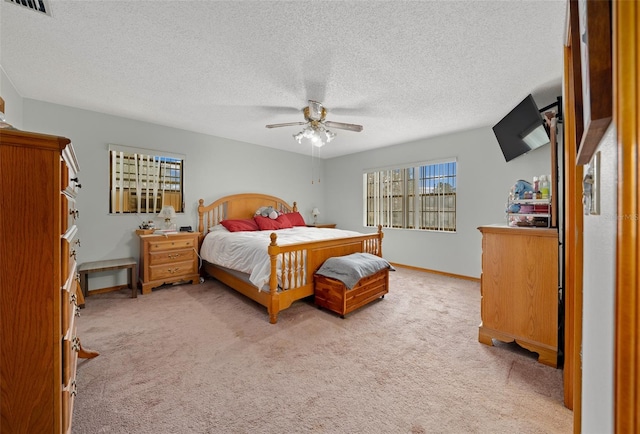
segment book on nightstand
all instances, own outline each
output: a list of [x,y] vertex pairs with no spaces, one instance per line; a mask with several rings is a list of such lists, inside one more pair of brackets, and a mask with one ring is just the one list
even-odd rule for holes
[[180,233],[175,229],[157,229],[152,233],[157,234],[163,235],[170,234],[175,234]]

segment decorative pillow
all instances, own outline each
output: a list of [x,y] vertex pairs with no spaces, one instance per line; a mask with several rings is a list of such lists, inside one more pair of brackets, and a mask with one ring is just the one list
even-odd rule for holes
[[281,224],[283,227],[283,229],[290,228],[294,227],[293,226],[290,220],[286,214],[281,214],[277,217],[276,221],[281,223]]
[[288,213],[284,214],[288,219],[294,227],[297,226],[306,226],[306,224],[303,217],[302,216],[299,212],[290,212],[292,213]]
[[256,231],[261,230],[253,219],[227,219],[229,220],[224,220],[219,223],[225,227],[225,228],[231,232],[244,231]]
[[291,223],[288,218],[284,215],[280,215],[277,219],[273,219],[257,215],[254,219],[258,226],[260,230],[276,230],[289,228],[293,227]]
[[228,232],[228,230],[222,225],[220,223],[209,228],[209,232],[219,231],[223,231]]

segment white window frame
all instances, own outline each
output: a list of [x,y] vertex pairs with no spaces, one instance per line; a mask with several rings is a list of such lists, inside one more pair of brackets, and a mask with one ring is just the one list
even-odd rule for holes
[[[108,149],[109,155],[110,193],[109,210],[110,214],[153,213],[157,213],[161,210],[163,205],[172,205],[177,213],[184,212],[184,169],[185,155],[113,144],[109,144]],[[131,207],[130,200],[135,201],[135,205]]]
[[[364,170],[363,175],[363,223],[365,227],[375,227],[380,226],[388,228],[437,231],[438,232],[455,233],[457,225],[457,179],[458,167],[456,157],[437,160]],[[412,194],[422,190],[423,194]]]

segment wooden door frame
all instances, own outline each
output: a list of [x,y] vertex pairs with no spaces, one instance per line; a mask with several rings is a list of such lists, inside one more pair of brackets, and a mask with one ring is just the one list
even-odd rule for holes
[[638,237],[640,230],[640,184],[639,180],[640,136],[640,90],[638,85],[640,60],[640,31],[637,24],[640,19],[640,7],[635,1],[613,1],[614,119],[617,131],[618,161],[616,276],[615,322],[614,403],[615,433],[640,432],[640,296],[639,292],[640,244]]
[[574,90],[582,88],[580,64],[578,60],[580,56],[578,33],[570,30],[578,28],[577,1],[567,1],[567,31],[564,52],[564,90],[565,94],[564,115],[564,198],[565,205],[564,220],[564,344],[564,403],[566,407],[573,410],[573,432],[577,434],[581,432],[582,381],[582,366],[581,353],[582,341],[583,287],[583,232],[582,189],[583,167],[577,164],[579,141],[583,131],[582,110],[582,94]]

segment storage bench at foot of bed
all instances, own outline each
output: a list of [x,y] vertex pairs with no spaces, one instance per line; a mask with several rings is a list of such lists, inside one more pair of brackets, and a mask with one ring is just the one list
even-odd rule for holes
[[388,293],[389,269],[385,268],[369,276],[360,279],[356,285],[350,290],[339,280],[316,274],[314,276],[314,285],[315,303],[319,308],[322,307],[337,313],[343,318],[346,314],[355,310],[381,297]]

